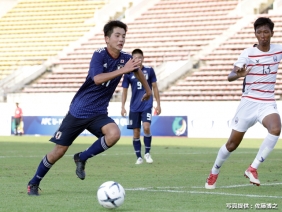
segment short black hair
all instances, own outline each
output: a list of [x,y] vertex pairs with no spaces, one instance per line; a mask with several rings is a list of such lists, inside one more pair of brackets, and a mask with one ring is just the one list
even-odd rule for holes
[[132,51],[132,55],[135,54],[141,54],[143,57],[143,51],[140,49],[135,49]]
[[273,32],[274,26],[274,24],[270,18],[265,17],[261,17],[257,19],[254,23],[254,30],[256,31],[257,28],[262,26],[267,25],[271,31],[272,32]]
[[110,37],[113,32],[113,29],[117,27],[122,28],[126,31],[124,32],[127,32],[127,25],[122,22],[118,20],[112,20],[110,21],[105,25],[103,31],[104,31],[104,35],[106,38],[106,36]]

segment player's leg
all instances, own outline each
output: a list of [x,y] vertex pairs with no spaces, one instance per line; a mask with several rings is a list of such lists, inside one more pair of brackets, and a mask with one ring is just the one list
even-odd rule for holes
[[20,122],[18,129],[18,133],[21,137],[23,135],[24,131],[23,129],[24,125],[23,121],[21,119]]
[[143,159],[141,153],[141,148],[140,133],[140,128],[134,128],[133,131],[133,145],[134,149],[137,159],[135,164],[138,165],[143,163]]
[[95,135],[95,136],[99,138],[88,148],[82,152],[77,153],[74,155],[74,159],[76,163],[77,167],[76,168],[76,173],[78,177],[82,180],[84,180],[85,176],[85,164],[88,159],[101,153],[105,151],[114,145],[119,140],[120,136],[120,131],[114,120],[109,117],[106,115],[101,115],[99,116],[94,118],[87,128],[88,131]]
[[233,151],[238,147],[242,140],[244,136],[245,132],[240,132],[233,129],[229,138],[226,144],[224,144],[219,150],[216,159],[212,168],[209,176],[206,181],[205,188],[208,189],[215,189],[216,185],[216,181],[218,177],[219,171],[221,167],[226,160],[230,155],[232,151]]
[[137,159],[136,163],[138,165],[143,163],[143,159],[141,155],[141,144],[140,137],[141,119],[141,113],[139,112],[134,112],[130,111],[129,114],[129,124],[127,125],[127,129],[133,129],[133,145]]
[[109,123],[107,124],[101,128],[103,135],[96,140],[90,147],[85,150],[86,151],[81,152],[79,156],[82,161],[86,161],[86,160],[103,152],[111,147],[116,144],[120,137],[120,131],[118,127],[115,123]]
[[18,130],[20,123],[20,118],[15,118],[15,135],[18,135]]
[[40,182],[55,163],[57,161],[64,155],[68,148],[72,143],[75,139],[84,129],[79,120],[69,114],[67,114],[58,130],[50,140],[56,144],[52,151],[45,155],[39,164],[34,176],[33,177],[29,182],[28,185],[28,192],[26,192],[30,195],[39,195],[38,190]]
[[261,145],[258,153],[255,160],[255,163],[252,164],[254,168],[258,168],[259,165],[266,159],[269,154],[274,148],[279,138],[281,131],[281,122],[279,114],[270,114],[263,119],[262,123],[265,128],[267,128],[268,132],[267,136],[266,136]]
[[259,118],[259,120],[262,124],[268,131],[267,135],[263,141],[256,156],[254,160],[247,170],[245,172],[245,176],[249,178],[251,183],[255,184],[259,186],[260,182],[258,178],[257,170],[260,164],[265,161],[265,160],[274,148],[279,138],[281,131],[281,124],[280,115],[279,115],[275,105],[269,104],[269,107],[265,104],[262,106],[266,107],[262,110],[262,113]]
[[152,138],[150,127],[151,127],[151,109],[148,109],[143,112],[142,113],[141,117],[142,117],[143,128],[144,134],[144,139],[145,153],[144,157],[147,163],[153,163],[153,159],[152,159],[150,154]]
[[232,120],[231,124],[232,130],[231,134],[226,144],[225,144],[220,148],[213,166],[210,172],[210,174],[206,181],[205,186],[206,189],[215,189],[216,185],[216,180],[217,180],[220,168],[233,151],[237,149],[241,142],[247,129],[252,126],[256,123],[257,119],[258,104],[242,99],[238,107],[234,117]]
[[29,181],[28,186],[28,194],[31,195],[39,195],[38,192],[39,185],[41,181],[47,173],[51,168],[56,161],[58,160],[64,155],[68,148],[68,146],[64,146],[58,145],[56,144],[53,150],[43,157],[43,158],[39,164],[39,165],[33,178]]

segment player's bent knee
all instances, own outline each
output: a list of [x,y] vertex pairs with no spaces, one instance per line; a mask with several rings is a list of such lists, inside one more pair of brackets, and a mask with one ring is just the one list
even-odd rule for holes
[[57,144],[52,151],[47,154],[48,161],[53,164],[63,156],[68,149],[68,146],[64,146],[60,145]]
[[62,157],[66,152],[68,150],[68,146],[64,146],[60,145],[57,144],[55,147],[53,152],[58,156]]
[[226,149],[230,152],[232,152],[237,149],[238,145],[237,144],[232,142],[228,142],[226,145]]
[[120,131],[118,130],[114,131],[112,131],[109,133],[105,135],[105,139],[108,146],[110,147],[114,145],[120,138]]
[[103,127],[102,128],[102,132],[104,135],[104,136],[106,143],[108,146],[109,147],[113,146],[120,138],[120,134],[121,135],[119,127],[114,123],[109,123],[111,124],[108,124]]
[[276,128],[271,128],[269,131],[270,134],[277,136],[279,136],[281,132],[281,127],[274,127]]

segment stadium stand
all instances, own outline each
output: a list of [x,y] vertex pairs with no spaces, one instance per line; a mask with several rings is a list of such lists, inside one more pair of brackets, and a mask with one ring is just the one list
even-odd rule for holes
[[[156,69],[166,62],[175,61],[186,61],[198,57],[196,67],[161,93],[161,101],[215,101],[238,100],[241,94],[242,80],[230,83],[225,80],[240,52],[248,46],[253,45],[256,41],[253,35],[252,22],[244,24],[249,27],[240,28],[238,23],[243,20],[243,15],[235,12],[238,5],[238,0],[154,0],[155,4],[127,22],[129,28],[124,51],[130,52],[135,48],[141,48],[145,53],[145,64],[150,65]],[[0,19],[1,28],[0,33],[0,79],[8,75],[17,68],[24,65],[35,65],[55,55],[59,55],[58,60],[54,62],[52,68],[38,79],[25,86],[22,93],[50,93],[65,92],[72,93],[76,91],[84,80],[88,70],[91,57],[95,49],[105,46],[102,32],[94,34],[66,54],[57,54],[65,47],[75,40],[82,37],[84,33],[94,26],[94,22],[86,22],[97,10],[105,5],[105,1],[85,1],[79,0],[57,1],[21,0],[16,6]],[[229,38],[222,41],[220,45],[209,53],[203,56],[202,52],[206,51],[216,39],[220,37],[229,30],[232,25],[237,27],[232,35],[228,34]],[[276,23],[273,42],[280,42],[282,31],[280,22],[282,18],[280,15],[269,15]],[[281,76],[278,74],[276,99],[280,99],[281,89]],[[120,96],[121,87],[116,87],[115,98]],[[256,1],[258,9],[263,0]],[[257,16],[253,14],[253,21]]]
[[[253,35],[254,31],[252,27],[252,23],[249,23],[247,27],[238,32],[210,54],[205,57],[201,58],[200,63],[202,63],[198,71],[195,72],[185,78],[178,81],[166,91],[161,94],[161,99],[167,101],[185,101],[189,100],[198,101],[224,101],[229,100],[231,101],[240,99],[242,87],[243,79],[232,82],[227,82],[227,77],[231,70],[236,59],[244,48],[251,46],[257,42]],[[274,43],[281,43],[281,39],[282,27],[280,23],[282,19],[282,15],[268,15],[276,24],[275,27],[275,34],[271,41]],[[277,76],[276,89],[275,96],[276,100],[280,100],[282,92],[282,76],[281,72]],[[281,70],[280,66],[279,70]]]
[[[198,1],[186,0],[159,0],[155,5],[128,24],[128,29],[127,38],[124,51],[130,52],[135,48],[142,48],[145,54],[145,64],[156,67],[164,62],[171,61],[187,60],[203,48],[209,44],[209,42],[219,35],[231,25],[241,18],[237,16],[228,16],[229,12],[236,8],[238,0],[224,0],[220,1],[214,0],[202,0]],[[23,92],[59,92],[61,87],[64,92],[72,92],[78,89],[79,83],[83,81],[87,73],[92,54],[95,49],[105,46],[102,32],[98,33],[75,49],[64,57],[59,58],[50,74],[30,85],[24,88]],[[118,87],[115,94],[119,96],[121,88]]]
[[21,0],[0,19],[0,80],[7,76],[22,66],[29,66],[41,64],[49,58],[56,55],[71,42],[75,41],[91,28],[95,26],[94,23],[84,21],[88,19],[93,18],[95,11],[100,8],[105,4],[104,1],[94,1],[72,0],[65,1],[35,0]]

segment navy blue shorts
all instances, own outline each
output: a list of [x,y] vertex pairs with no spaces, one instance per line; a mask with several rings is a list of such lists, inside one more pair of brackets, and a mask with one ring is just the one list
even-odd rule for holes
[[63,120],[59,128],[55,133],[53,137],[49,140],[57,144],[64,146],[70,146],[77,137],[78,136],[86,129],[91,133],[97,137],[99,138],[103,136],[103,134],[101,130],[102,127],[110,123],[115,123],[114,120],[109,117],[105,114],[96,116],[92,118],[88,118],[84,119],[80,118],[77,118],[73,116],[68,112],[68,113]]
[[129,117],[129,124],[127,125],[127,129],[132,129],[141,128],[141,121],[143,122],[147,122],[151,123],[152,111],[152,109],[150,108],[142,112],[131,112],[130,110]]

